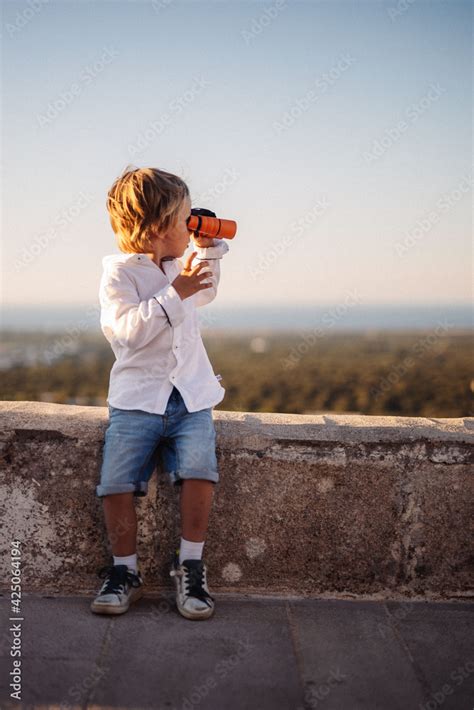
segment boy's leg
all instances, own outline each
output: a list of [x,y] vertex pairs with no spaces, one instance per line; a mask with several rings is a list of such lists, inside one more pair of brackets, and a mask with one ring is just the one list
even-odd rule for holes
[[135,554],[136,550],[137,526],[137,519],[133,493],[128,492],[114,494],[103,496],[103,503],[104,513],[107,531],[112,550],[113,556],[126,556]]
[[212,504],[214,482],[207,479],[197,479],[187,478],[181,480],[180,506],[181,510],[181,522],[182,534],[179,551],[176,550],[171,572],[175,579],[176,591],[176,601],[179,612],[188,619],[207,619],[214,613],[214,599],[210,594],[207,582],[207,568],[202,559],[202,552],[206,536],[210,509]]
[[180,503],[182,538],[189,541],[196,542],[201,542],[205,540],[208,525],[208,521],[213,499],[214,488],[215,484],[211,480],[195,479],[183,479],[181,484]]
[[165,441],[161,452],[165,470],[169,473],[173,483],[180,486],[181,539],[179,550],[175,550],[170,575],[174,577],[176,588],[176,600],[178,611],[185,617],[191,619],[207,619],[214,613],[214,598],[210,595],[207,583],[207,567],[202,558],[215,485],[219,479],[215,449],[216,437],[212,414],[212,407],[190,413],[185,406],[184,400],[175,396],[175,414],[170,419]]
[[[104,581],[97,595],[90,605],[92,612],[102,614],[122,614],[126,612],[131,604],[143,596],[143,581],[136,567],[136,515],[132,492],[120,493],[103,495],[103,506],[108,536],[114,557],[114,564],[106,566],[99,571],[99,575]],[[129,558],[131,566],[124,560],[117,561],[116,557]],[[134,556],[134,562],[129,556]]]

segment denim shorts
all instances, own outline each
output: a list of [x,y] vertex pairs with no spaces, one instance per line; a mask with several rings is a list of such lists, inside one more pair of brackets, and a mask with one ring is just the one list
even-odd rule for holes
[[164,415],[146,412],[138,409],[124,410],[109,405],[109,424],[106,430],[99,484],[96,488],[96,496],[102,496],[130,491],[136,496],[146,496],[148,489],[148,482],[160,459],[164,470],[173,485],[182,484],[182,479],[191,478],[205,479],[217,483],[219,479],[215,447],[216,436],[211,407],[189,413],[178,389],[173,387]]

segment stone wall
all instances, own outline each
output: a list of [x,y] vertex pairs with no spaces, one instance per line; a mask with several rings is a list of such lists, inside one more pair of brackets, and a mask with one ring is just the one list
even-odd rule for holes
[[[208,567],[211,592],[314,595],[448,598],[469,596],[472,585],[473,496],[472,491],[474,419],[434,419],[348,415],[296,415],[214,411],[220,480],[217,485],[204,554]],[[98,589],[97,569],[112,561],[104,523],[101,499],[95,496],[101,464],[104,435],[108,420],[107,408],[28,402],[4,402],[0,404],[2,463],[0,499],[2,590],[9,590],[11,540],[21,540],[23,590],[50,593],[89,593]],[[179,542],[179,489],[174,489],[158,463],[146,497],[136,498],[139,527],[138,551],[140,566],[148,591],[172,588],[169,567],[172,551]]]

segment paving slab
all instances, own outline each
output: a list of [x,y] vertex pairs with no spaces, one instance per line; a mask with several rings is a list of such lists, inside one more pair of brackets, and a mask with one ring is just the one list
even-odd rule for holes
[[[113,689],[113,693],[104,685],[97,688],[92,700],[99,705],[109,702],[133,704],[139,692],[141,704],[145,707],[154,707],[211,710],[217,708],[259,708],[271,710],[277,707],[295,707],[302,698],[296,662],[293,652],[291,635],[286,620],[285,602],[259,601],[241,604],[221,599],[218,612],[211,621],[191,622],[179,616],[175,612],[153,613],[150,602],[144,602],[136,610],[136,625],[114,624],[111,642],[107,658],[110,667],[108,680]],[[122,662],[124,651],[128,658],[128,675],[123,674]]]
[[391,620],[429,698],[428,710],[457,710],[461,708],[474,708],[474,605],[467,603],[450,604],[433,602],[428,604],[387,602]]
[[2,629],[0,695],[0,710],[12,708],[70,710],[126,709],[192,710],[410,710],[472,710],[474,698],[472,652],[474,602],[393,602],[352,600],[284,598],[216,594],[216,614],[207,621],[190,621],[177,614],[172,593],[166,592],[141,599],[125,614],[114,618],[90,613],[90,597],[47,597],[28,593],[23,597],[22,672],[22,704],[10,700],[8,683],[12,660],[8,654],[9,598],[0,598]]

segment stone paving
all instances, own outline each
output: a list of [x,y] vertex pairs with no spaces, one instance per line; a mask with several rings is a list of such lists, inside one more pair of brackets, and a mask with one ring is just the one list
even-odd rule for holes
[[47,708],[70,709],[125,708],[171,710],[405,710],[472,710],[474,705],[473,603],[468,601],[434,602],[330,600],[216,594],[216,615],[205,621],[187,621],[177,613],[171,591],[142,598],[125,615],[114,617],[95,615],[89,611],[90,597],[49,597],[27,593],[22,599],[22,702],[11,700],[9,686],[12,667],[8,595],[0,597],[2,616],[1,673],[0,708]]

